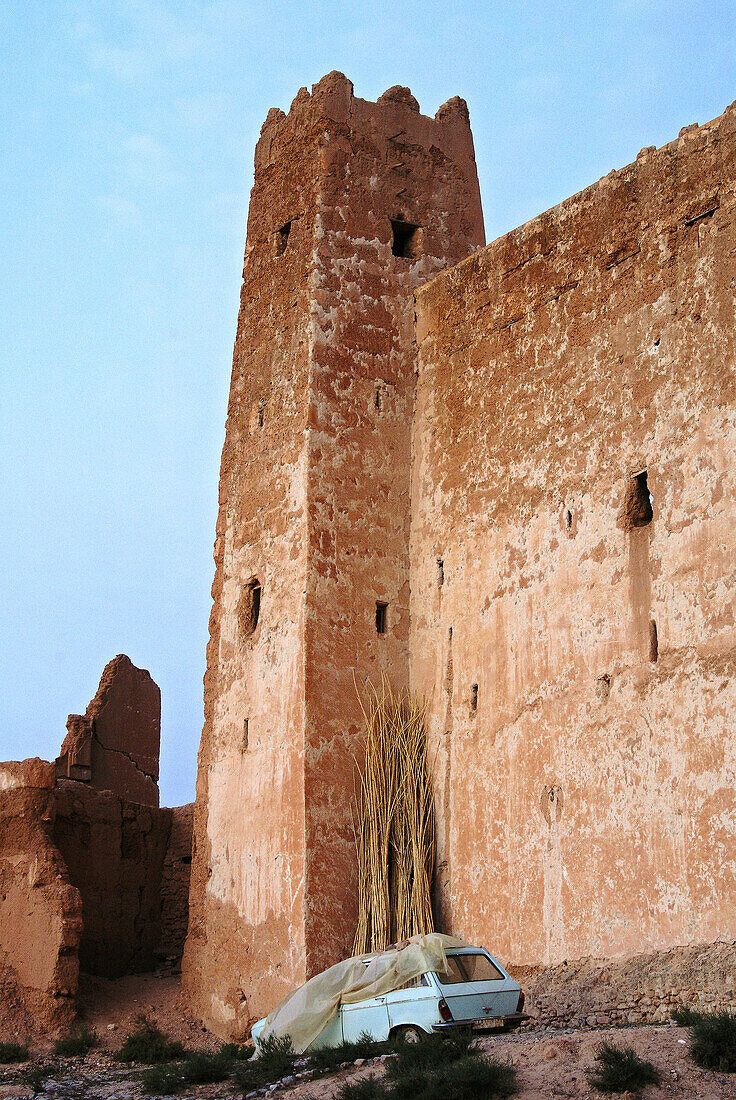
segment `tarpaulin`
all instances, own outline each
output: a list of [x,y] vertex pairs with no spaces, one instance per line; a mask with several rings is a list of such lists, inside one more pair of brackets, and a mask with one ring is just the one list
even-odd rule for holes
[[345,960],[316,975],[277,1005],[267,1017],[258,1043],[269,1037],[290,1038],[294,1052],[303,1053],[336,1014],[341,1003],[355,1003],[391,992],[427,972],[445,973],[447,969],[446,949],[467,947],[463,941],[438,933],[414,936],[378,954],[367,954]]

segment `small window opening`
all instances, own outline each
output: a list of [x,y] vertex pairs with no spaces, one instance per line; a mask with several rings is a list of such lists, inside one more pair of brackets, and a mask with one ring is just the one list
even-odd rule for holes
[[647,471],[643,471],[628,480],[625,498],[618,517],[620,526],[625,530],[631,530],[649,525],[653,518],[652,498],[647,483]]
[[265,418],[265,404],[259,404],[258,409],[257,419],[259,427],[263,427]]
[[254,577],[241,593],[239,604],[238,618],[243,636],[247,638],[253,634],[258,624],[260,611],[262,592],[260,581]]
[[192,861],[192,857],[190,856],[183,856],[180,861],[182,865],[191,865]]
[[378,634],[385,634],[387,627],[387,613],[388,603],[376,602],[376,630]]
[[287,246],[292,223],[291,220],[282,226],[278,231],[276,237],[276,254],[280,256],[284,253],[287,247]]
[[565,526],[567,531],[570,531],[572,528],[572,514],[569,509],[565,511]]
[[444,563],[442,559],[438,557],[436,560],[437,570],[437,586],[441,588],[443,586],[445,578],[444,569]]
[[658,634],[656,620],[650,620],[649,625],[649,660],[655,664],[658,660]]
[[471,685],[470,698],[470,707],[471,715],[475,715],[477,713],[478,703],[478,684],[476,683]]
[[391,224],[393,236],[392,245],[393,256],[407,258],[416,258],[421,254],[422,234],[421,228],[417,225],[392,219]]
[[375,393],[375,407],[377,411],[381,411],[382,404],[380,388],[377,387]]
[[661,337],[657,336],[654,342],[654,347],[659,347],[661,342]]
[[249,719],[245,717],[243,724],[242,751],[245,752],[248,750],[249,744]]

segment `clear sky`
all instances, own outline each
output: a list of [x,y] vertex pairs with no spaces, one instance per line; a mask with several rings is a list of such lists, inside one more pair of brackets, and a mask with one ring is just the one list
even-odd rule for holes
[[68,712],[84,712],[106,662],[121,651],[150,672],[162,689],[162,801],[170,806],[193,798],[213,563],[217,487],[255,142],[269,106],[287,108],[297,91],[335,68],[345,72],[362,98],[374,99],[392,84],[408,84],[428,115],[455,93],[469,101],[489,241],[634,158],[642,146],[666,143],[685,125],[715,118],[736,96],[736,8],[733,3],[612,0],[594,3],[429,2],[325,0],[69,0],[0,2],[0,48],[2,52],[0,356],[0,759],[57,755]]

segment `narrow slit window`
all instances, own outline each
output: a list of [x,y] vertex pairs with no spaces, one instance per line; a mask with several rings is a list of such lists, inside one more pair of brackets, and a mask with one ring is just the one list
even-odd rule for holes
[[422,231],[419,225],[391,219],[392,233],[392,254],[397,257],[416,259],[421,253],[422,241]]
[[258,426],[262,428],[264,426],[265,416],[265,404],[259,404],[257,416]]
[[387,617],[388,603],[378,602],[376,604],[376,630],[378,634],[385,634],[387,627]]
[[380,412],[381,411],[382,403],[380,388],[381,387],[377,387],[375,393],[375,409]]
[[242,634],[246,638],[250,637],[255,631],[259,621],[262,591],[260,581],[254,577],[242,590],[239,602],[238,617]]
[[631,530],[649,525],[653,518],[652,496],[649,490],[646,469],[630,478],[627,483],[625,498],[619,514],[619,524],[625,530]]
[[471,685],[470,698],[470,707],[471,715],[475,715],[477,713],[478,703],[478,694],[479,688],[477,682]]
[[658,634],[656,620],[650,620],[649,625],[649,660],[655,664],[658,660]]
[[292,222],[290,221],[281,226],[276,235],[276,253],[278,256],[282,255],[286,250],[289,238]]
[[445,578],[444,567],[444,560],[438,557],[436,560],[437,570],[437,585],[440,589],[443,586]]
[[242,751],[245,752],[249,749],[249,719],[245,717],[243,724]]

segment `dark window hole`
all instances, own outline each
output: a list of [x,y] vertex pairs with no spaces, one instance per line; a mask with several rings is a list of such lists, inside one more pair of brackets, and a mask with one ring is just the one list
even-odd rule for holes
[[192,857],[190,856],[183,856],[180,861],[182,865],[191,865],[192,861]]
[[650,620],[649,625],[649,660],[652,662],[658,662],[658,634],[656,620]]
[[444,567],[444,561],[440,558],[436,558],[437,572],[437,583],[438,587],[442,587],[444,583],[445,578]]
[[249,719],[245,717],[243,724],[243,729],[242,748],[243,752],[247,751],[249,746]]
[[392,252],[394,256],[406,258],[416,258],[421,254],[422,234],[421,228],[417,225],[392,219],[391,224],[393,237],[392,242]]
[[652,497],[649,491],[646,470],[629,479],[626,488],[625,498],[619,514],[619,524],[625,530],[631,530],[649,525],[653,518]]
[[478,706],[478,692],[479,690],[477,682],[471,686],[470,697],[470,708],[471,714],[476,714]]
[[260,581],[254,577],[242,591],[240,596],[238,617],[242,635],[247,638],[253,634],[258,624],[260,611],[262,592]]
[[279,229],[276,235],[276,255],[282,255],[286,250],[290,233],[292,223],[290,220]]
[[262,403],[258,408],[258,412],[257,417],[259,427],[264,427],[265,411],[265,407]]
[[387,613],[388,603],[376,602],[376,630],[378,634],[385,634],[387,627]]
[[658,335],[654,342],[654,347],[659,347],[661,342],[661,337],[659,336]]

